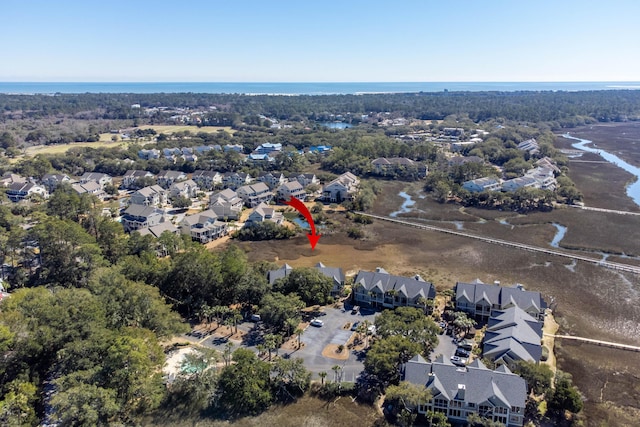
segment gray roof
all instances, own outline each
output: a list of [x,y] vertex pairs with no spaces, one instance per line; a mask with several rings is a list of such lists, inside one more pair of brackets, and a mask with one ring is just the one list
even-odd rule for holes
[[182,223],[187,225],[191,227],[196,224],[212,223],[217,221],[218,216],[215,212],[210,209],[191,215],[184,216]]
[[164,171],[160,171],[160,173],[156,176],[160,179],[164,178],[171,179],[176,179],[187,176],[182,172],[180,171],[168,170],[162,170]]
[[376,272],[359,271],[354,282],[354,286],[361,283],[368,292],[376,288],[383,293],[393,290],[403,293],[410,299],[420,296],[433,299],[436,294],[435,289],[432,283],[424,281],[418,275],[412,278],[392,275],[388,273],[383,268],[378,268]]
[[[458,397],[469,403],[475,403],[477,407],[482,404],[510,408],[514,406],[524,408],[527,395],[526,384],[524,379],[504,369],[492,371],[480,364],[476,366],[457,367],[449,363],[435,361],[431,363],[425,361],[421,356],[417,355],[404,365],[404,379],[414,384],[426,386],[432,393],[433,398],[443,398],[450,401]],[[464,389],[464,396],[459,392]]]
[[524,360],[538,362],[541,356],[542,323],[518,307],[512,307],[503,311],[496,311],[489,320],[484,340],[484,356],[494,360],[506,359],[506,361],[517,360]]
[[267,276],[270,284],[274,284],[276,280],[286,277],[293,269],[291,266],[285,263],[283,266],[276,270],[272,270],[267,273]]
[[526,311],[533,308],[540,312],[545,309],[547,305],[539,292],[524,290],[521,285],[515,285],[512,287],[502,287],[496,284],[491,285],[478,282],[472,283],[467,283],[457,282],[455,287],[456,295],[456,301],[464,297],[471,303],[476,303],[485,300],[492,305],[496,305],[501,308],[504,308],[511,304],[519,307]]
[[132,204],[125,210],[125,216],[144,217],[148,217],[154,214],[164,215],[164,212],[162,210],[158,209],[153,206],[148,206],[136,204]]
[[167,231],[171,233],[177,233],[178,229],[175,225],[170,222],[164,222],[157,225],[146,228],[141,229],[137,231],[142,235],[150,234],[157,238],[161,236],[163,232]]

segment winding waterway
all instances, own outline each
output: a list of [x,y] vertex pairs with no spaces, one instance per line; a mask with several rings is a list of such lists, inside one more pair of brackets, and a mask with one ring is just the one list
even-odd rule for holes
[[587,145],[592,143],[592,141],[572,136],[569,133],[561,135],[565,138],[578,141],[580,141],[572,144],[572,147],[584,151],[598,154],[607,161],[621,168],[635,176],[635,181],[627,186],[626,190],[629,197],[640,207],[640,168],[634,166],[626,162],[615,155],[597,148],[588,147]]
[[415,203],[415,202],[410,195],[403,191],[398,194],[398,195],[404,199],[405,199],[401,206],[400,205],[400,209],[389,214],[389,216],[395,218],[398,214],[407,213],[411,211],[412,207]]

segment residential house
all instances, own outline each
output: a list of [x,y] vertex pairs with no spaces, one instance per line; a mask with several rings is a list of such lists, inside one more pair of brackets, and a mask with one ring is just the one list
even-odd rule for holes
[[537,181],[537,188],[554,191],[557,186],[557,182],[555,176],[556,170],[559,168],[552,166],[539,166],[536,168],[530,170],[524,175],[532,178]]
[[185,180],[187,181],[177,182],[172,184],[169,189],[170,197],[177,197],[182,196],[190,199],[196,197],[199,190],[198,185],[191,179]]
[[271,157],[270,155],[265,153],[261,154],[251,153],[246,157],[246,161],[248,162],[257,163],[267,163],[275,161],[275,158]]
[[157,184],[163,188],[168,189],[173,183],[183,181],[187,179],[187,175],[183,172],[179,171],[167,170],[163,170],[158,174],[156,178],[157,180]]
[[160,156],[160,151],[156,149],[142,149],[138,151],[138,157],[141,159],[145,160],[158,159]]
[[195,152],[196,152],[201,155],[213,150],[216,151],[222,151],[222,147],[221,146],[216,144],[217,145],[208,145],[198,146],[194,147]]
[[471,364],[464,367],[459,367],[447,362],[440,356],[432,362],[428,362],[418,354],[402,366],[402,379],[418,386],[425,386],[430,392],[431,398],[425,402],[420,402],[416,408],[418,413],[424,414],[428,411],[444,413],[453,425],[467,425],[467,416],[473,413],[497,423],[501,423],[509,427],[523,426],[527,392],[527,386],[524,379],[510,371],[506,366],[502,365],[495,370],[489,370],[478,358]]
[[404,157],[399,157],[387,158],[381,157],[372,161],[373,171],[374,174],[386,176],[386,175],[390,175],[402,173],[403,174],[412,173],[419,177],[425,177],[428,172],[427,166],[423,164]]
[[269,188],[273,189],[278,187],[287,181],[283,173],[278,172],[269,172],[260,174],[257,178],[258,181],[263,182],[269,186]]
[[412,278],[392,275],[379,266],[375,272],[359,271],[353,283],[353,297],[354,303],[362,305],[369,305],[373,307],[395,308],[401,306],[411,306],[425,309],[425,300],[434,300],[436,293],[435,288],[432,283],[424,281],[418,274]]
[[192,175],[192,180],[201,188],[206,190],[210,190],[217,186],[222,184],[222,174],[216,171],[204,170],[196,170]]
[[355,175],[349,172],[346,172],[324,186],[323,191],[323,199],[330,202],[340,203],[343,201],[351,200],[357,192],[360,181]]
[[223,184],[226,188],[230,188],[235,190],[242,186],[247,185],[255,181],[248,173],[227,172],[223,174],[222,180]]
[[268,154],[280,152],[282,151],[282,144],[280,143],[264,143],[259,146],[252,152],[255,154]]
[[554,160],[546,156],[536,161],[535,165],[538,167],[546,168],[547,169],[551,169],[554,173],[555,174],[560,174],[561,172],[560,168],[559,168]]
[[142,188],[133,193],[130,199],[130,203],[139,205],[148,206],[156,206],[161,207],[167,203],[167,192],[161,187],[157,185],[153,185],[151,186]]
[[106,194],[102,187],[98,182],[94,181],[89,181],[85,183],[75,183],[71,185],[72,189],[80,195],[84,194],[88,194],[92,195],[96,197],[100,200],[105,200]]
[[501,187],[501,180],[497,178],[493,177],[484,177],[464,182],[462,187],[468,191],[472,192],[495,191],[499,190]]
[[125,189],[137,189],[141,188],[139,179],[148,178],[155,179],[155,175],[151,172],[139,170],[128,170],[123,176],[121,187]]
[[521,142],[517,146],[518,149],[524,151],[528,151],[531,155],[539,153],[539,145],[535,139],[536,138],[532,138]]
[[[326,266],[319,261],[314,267],[323,275],[331,279],[334,285],[331,292],[332,296],[339,296],[345,283],[345,276],[343,270],[340,268]],[[279,279],[286,277],[293,269],[291,266],[285,263],[282,267],[276,270],[272,270],[267,273],[267,277],[271,286]]]
[[528,188],[530,187],[535,188],[539,188],[539,183],[535,178],[528,176],[522,176],[524,177],[519,177],[504,181],[501,188],[505,192],[512,192],[518,189],[523,188]]
[[49,194],[46,189],[42,186],[29,182],[14,182],[7,186],[6,193],[9,199],[13,202],[18,202],[27,199],[33,195],[39,195],[44,198],[48,198]]
[[483,321],[488,320],[494,310],[504,310],[515,305],[528,313],[533,317],[540,320],[544,320],[544,313],[547,306],[540,293],[533,291],[526,291],[522,285],[517,284],[512,287],[502,287],[498,281],[493,284],[485,284],[476,279],[474,282],[470,283],[457,282],[454,289],[455,293],[455,304],[457,309],[467,312],[473,317]]
[[0,179],[0,184],[4,187],[9,187],[11,184],[16,183],[27,183],[28,181],[27,179],[19,175],[11,173],[5,173]]
[[302,184],[298,181],[290,181],[284,183],[278,187],[276,194],[277,194],[277,199],[287,201],[292,197],[294,197],[303,201],[307,198],[307,194]]
[[540,361],[542,353],[542,348],[541,344],[543,323],[517,306],[513,306],[501,311],[494,311],[488,323],[483,342],[483,357],[498,363],[505,363],[510,366],[514,362],[522,360],[536,363]]
[[192,240],[202,243],[206,243],[224,236],[228,234],[228,223],[221,221],[219,221],[216,213],[211,210],[207,210],[202,212],[191,215],[187,215],[180,223],[181,232],[191,236]]
[[111,176],[107,174],[94,172],[85,172],[80,178],[80,183],[85,184],[89,182],[95,182],[99,184],[102,189],[107,185],[112,183],[113,181]]
[[222,147],[224,152],[234,151],[239,153],[243,153],[244,150],[243,145],[239,144],[228,144]]
[[277,211],[265,203],[262,203],[255,207],[254,211],[249,215],[245,224],[247,226],[251,226],[262,222],[269,221],[273,222],[279,225],[283,223],[284,217],[282,213]]
[[311,146],[309,147],[309,151],[310,153],[321,154],[327,154],[332,150],[332,146],[323,145],[320,145],[316,146]]
[[240,197],[243,201],[247,207],[255,207],[262,203],[269,202],[273,198],[273,194],[265,183],[259,182],[258,183],[247,185],[240,187],[237,191],[238,197]]
[[63,183],[70,183],[71,181],[70,177],[65,174],[46,174],[41,178],[42,185],[46,188],[49,193],[53,193],[58,186]]
[[163,218],[164,212],[163,211],[153,206],[146,206],[138,204],[132,204],[126,209],[124,214],[122,217],[122,222],[125,232],[130,232],[155,226],[163,222],[164,216]]
[[320,182],[318,178],[317,178],[315,174],[300,174],[292,178],[291,176],[289,179],[291,181],[295,180],[298,181],[304,187],[314,184],[318,185]]
[[445,136],[462,138],[465,134],[465,132],[463,128],[458,128],[444,127],[442,131]]
[[211,210],[215,213],[218,219],[223,220],[239,220],[241,214],[243,203],[242,199],[238,197],[236,192],[230,189],[226,189],[214,194],[210,197],[209,208]]
[[148,234],[158,239],[164,232],[168,232],[172,234],[180,234],[180,229],[170,222],[162,222],[158,224],[147,228],[142,228],[137,231],[143,236]]
[[467,163],[479,163],[483,165],[484,161],[481,157],[473,155],[474,156],[454,156],[448,159],[448,164],[450,167],[461,166]]
[[321,273],[332,280],[333,284],[331,295],[335,296],[339,296],[342,292],[345,282],[345,275],[342,269],[338,267],[328,267],[321,262],[318,262],[314,267]]

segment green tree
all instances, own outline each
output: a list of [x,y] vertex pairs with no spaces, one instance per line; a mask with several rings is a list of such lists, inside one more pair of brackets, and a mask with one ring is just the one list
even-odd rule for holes
[[385,310],[375,319],[376,328],[376,332],[380,337],[385,338],[393,336],[401,336],[420,346],[422,354],[426,356],[431,352],[437,343],[437,335],[440,329],[431,318],[426,316],[422,310],[412,307],[399,307],[393,310]]
[[566,411],[577,413],[581,411],[583,407],[583,402],[579,390],[573,385],[571,375],[567,373],[558,370],[555,379],[555,387],[552,394],[548,399],[548,409],[554,413],[561,415]]
[[287,320],[294,319],[298,324],[301,320],[300,310],[306,306],[297,295],[284,295],[278,292],[266,294],[261,303],[260,313],[262,321],[276,332],[284,332],[288,329]]
[[420,353],[422,349],[420,345],[401,335],[392,335],[388,337],[380,339],[374,342],[367,353],[364,363],[365,370],[369,374],[376,378],[377,382],[384,387],[389,384],[397,384],[400,377],[400,366],[405,363],[415,355]]
[[37,400],[37,388],[35,384],[28,382],[23,382],[15,380],[5,386],[6,392],[0,402],[0,423],[4,426],[20,426],[37,425],[37,419],[35,411],[35,404]]
[[273,400],[270,386],[270,365],[258,359],[254,353],[247,349],[237,349],[232,356],[235,363],[228,365],[221,371],[218,383],[219,396],[217,404],[231,415],[255,415],[268,407]]
[[289,401],[294,400],[298,397],[302,396],[307,390],[310,384],[311,374],[304,366],[304,361],[299,357],[294,359],[278,359],[273,365],[271,369],[271,379],[273,392],[276,399],[280,401]]
[[527,383],[529,389],[536,395],[545,394],[550,391],[554,375],[553,372],[548,365],[540,363],[536,363],[528,361],[518,361],[514,367],[514,372],[522,377]]
[[182,209],[187,208],[191,206],[191,199],[187,197],[181,196],[177,196],[172,199],[172,206],[177,209]]
[[39,272],[38,282],[50,286],[81,287],[86,285],[90,276],[95,269],[105,264],[104,260],[101,255],[100,250],[92,236],[88,235],[79,224],[70,221],[53,218],[49,218],[34,228],[34,235],[38,241],[42,266]]
[[120,406],[116,400],[116,392],[112,389],[107,389],[91,384],[80,384],[67,390],[58,392],[52,397],[51,404],[59,421],[62,425],[77,426],[86,426],[107,425],[112,418],[120,411]]
[[322,274],[318,269],[312,268],[294,268],[287,276],[280,280],[274,285],[274,289],[285,294],[296,293],[308,306],[315,305],[325,305],[331,295],[331,291],[333,288],[333,283],[332,279]]

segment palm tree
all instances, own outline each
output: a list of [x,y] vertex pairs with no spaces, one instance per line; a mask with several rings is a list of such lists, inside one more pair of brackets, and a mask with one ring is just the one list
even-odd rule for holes
[[237,332],[238,323],[244,318],[238,309],[233,309],[235,310],[231,310],[230,315],[231,316],[229,316],[233,323],[234,329],[234,333],[238,333]]
[[334,382],[338,382],[338,371],[341,369],[339,365],[335,365],[331,368],[334,372]]
[[232,350],[233,348],[233,343],[229,342],[227,342],[224,349],[223,353],[223,357],[225,362],[225,366],[229,365],[231,361],[231,356],[233,352]]
[[302,348],[301,347],[301,337],[304,332],[304,329],[300,328],[296,328],[294,332],[294,334],[297,334],[298,349]]
[[323,371],[318,374],[320,376],[321,380],[321,385],[324,385],[324,380],[327,375],[327,374],[328,373]]
[[434,301],[431,299],[427,298],[423,296],[420,296],[417,300],[416,302],[421,305],[422,305],[425,313],[426,314],[428,313],[427,309],[429,308],[427,307],[432,308],[434,305]]

